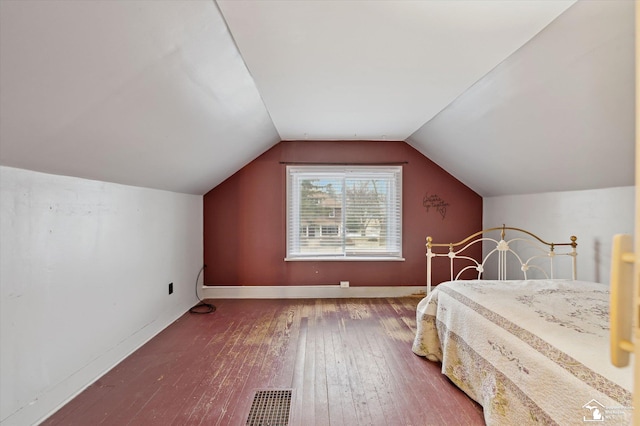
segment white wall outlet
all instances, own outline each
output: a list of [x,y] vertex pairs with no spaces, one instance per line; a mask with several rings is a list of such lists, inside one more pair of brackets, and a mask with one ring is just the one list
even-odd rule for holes
[[349,286],[349,281],[340,281],[340,287],[344,288],[348,288]]

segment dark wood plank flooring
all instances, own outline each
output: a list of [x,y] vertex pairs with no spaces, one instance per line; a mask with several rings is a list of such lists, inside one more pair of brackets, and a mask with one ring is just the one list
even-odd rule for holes
[[118,365],[43,423],[47,425],[244,425],[256,390],[279,388],[293,389],[291,425],[484,425],[482,409],[440,374],[440,365],[416,356],[410,351],[415,329],[415,310],[419,297],[363,299],[227,300],[214,301],[218,311],[208,315],[186,314]]

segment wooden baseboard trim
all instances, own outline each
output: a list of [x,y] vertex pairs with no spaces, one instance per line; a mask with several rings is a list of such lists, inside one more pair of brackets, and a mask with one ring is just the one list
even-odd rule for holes
[[204,286],[200,288],[199,294],[202,299],[262,299],[315,298],[363,298],[416,296],[425,295],[425,287],[421,286],[356,287],[342,287],[338,285],[325,285],[323,286]]

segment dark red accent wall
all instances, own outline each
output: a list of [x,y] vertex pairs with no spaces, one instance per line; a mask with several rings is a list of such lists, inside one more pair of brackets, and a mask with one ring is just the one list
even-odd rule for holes
[[[424,286],[426,281],[425,238],[431,234],[436,241],[449,242],[457,241],[482,228],[482,198],[405,142],[387,141],[283,141],[276,145],[209,192],[204,197],[204,261],[207,266],[204,277],[204,285],[273,286],[338,284],[347,279],[351,286]],[[389,163],[405,163],[403,167],[403,255],[406,261],[285,261],[286,249],[286,164],[299,162],[366,164]],[[426,208],[423,203],[425,196],[436,196],[448,205],[444,216],[434,207]],[[448,267],[445,259],[436,259],[434,283],[448,279]]]

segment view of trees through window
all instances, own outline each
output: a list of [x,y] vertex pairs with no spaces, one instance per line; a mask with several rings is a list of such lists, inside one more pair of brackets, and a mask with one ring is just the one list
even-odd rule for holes
[[300,250],[307,253],[332,251],[337,253],[346,250],[368,251],[379,247],[386,248],[386,237],[388,181],[371,179],[349,179],[341,180],[319,179],[305,179],[300,181]]
[[401,258],[401,184],[402,168],[398,166],[287,166],[287,259],[319,258],[366,258],[373,257]]

